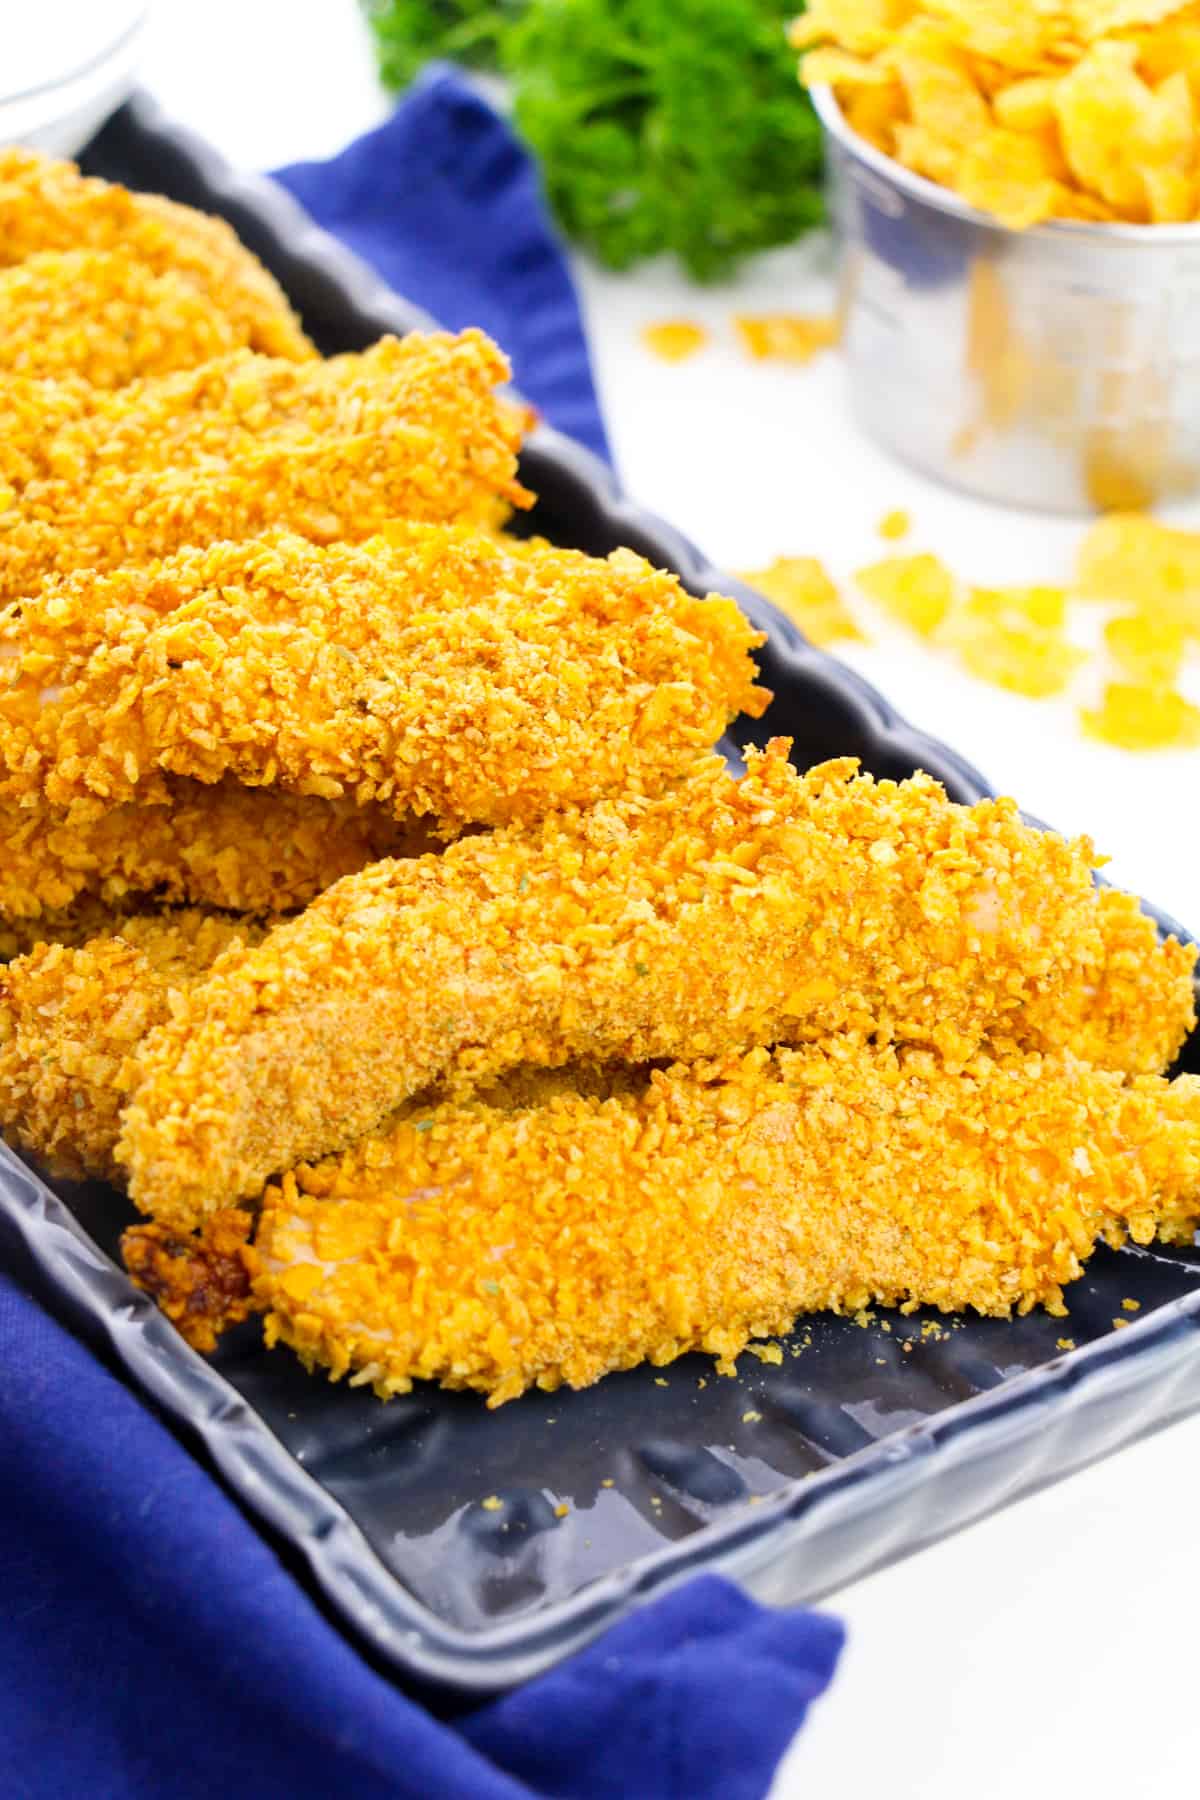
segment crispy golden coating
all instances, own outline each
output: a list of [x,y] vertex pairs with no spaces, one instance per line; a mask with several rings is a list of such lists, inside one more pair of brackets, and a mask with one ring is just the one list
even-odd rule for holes
[[44,944],[81,945],[91,938],[118,932],[122,924],[138,908],[135,898],[127,904],[110,904],[93,894],[85,894],[63,907],[51,909],[38,915],[0,918],[0,963],[9,962]]
[[0,1124],[7,1135],[57,1174],[79,1179],[91,1174],[111,1179],[118,1174],[112,1158],[120,1110],[134,1080],[133,1053],[149,1029],[165,1020],[185,989],[203,976],[223,950],[261,940],[263,927],[191,909],[165,915],[131,917],[120,921],[119,935],[99,936],[77,947],[45,943],[0,970]]
[[179,1234],[158,1225],[134,1226],[121,1235],[122,1260],[136,1286],[148,1292],[192,1347],[206,1354],[215,1349],[219,1335],[260,1308],[251,1291],[251,1260],[245,1247],[254,1219],[246,1212],[228,1208],[213,1215],[198,1234]]
[[31,377],[78,376],[101,388],[119,388],[136,380],[194,366],[235,349],[241,341],[231,320],[186,276],[172,270],[159,273],[120,252],[79,251],[44,252],[0,272],[0,373]]
[[289,1342],[305,1362],[393,1395],[420,1379],[486,1391],[495,1407],[530,1387],[582,1386],[646,1359],[659,1366],[692,1349],[716,1354],[724,1371],[752,1337],[788,1331],[799,1313],[916,1303],[1005,1317],[1040,1304],[1062,1312],[1062,1286],[1077,1277],[1096,1242],[1190,1237],[1200,1213],[1200,1079],[1124,1078],[1067,1060],[1031,1056],[1002,1065],[984,1054],[953,1075],[928,1051],[870,1047],[849,1037],[650,1074],[641,1090],[607,1099],[560,1095],[516,1113],[472,1100],[413,1112],[334,1161],[296,1171],[268,1190],[253,1254],[268,1343]]
[[[95,414],[143,390],[140,384],[114,392],[97,388],[80,377],[30,378],[8,374],[0,385],[0,512],[6,512],[26,485],[54,472],[57,459],[56,444],[63,432],[87,432]],[[86,464],[76,464],[81,475]],[[146,384],[150,388],[158,387],[158,382]]]
[[[638,796],[549,817],[538,831],[502,830],[452,845],[442,857],[382,863],[336,885],[254,951],[229,960],[144,1047],[144,1078],[126,1113],[119,1152],[137,1205],[177,1227],[257,1190],[271,1173],[351,1143],[408,1096],[439,1080],[477,1084],[521,1063],[559,1065],[579,1056],[630,1061],[718,1055],[850,1029],[933,1045],[954,1065],[972,1056],[985,1035],[1036,1047],[1069,1048],[1079,1027],[1078,987],[1101,976],[1106,949],[1086,840],[1073,845],[1025,826],[1009,800],[955,807],[930,778],[876,783],[843,761],[798,776],[778,742],[735,782],[716,756],[702,759],[679,789],[653,800]],[[1164,1032],[1180,1041],[1192,1016],[1191,988],[1180,973],[1172,1017],[1126,1039],[1098,1046],[1116,1068],[1160,1066]]]
[[77,807],[70,816],[40,802],[27,806],[0,800],[0,825],[6,850],[0,864],[0,917],[12,922],[55,914],[89,895],[118,908],[143,895],[167,904],[192,903],[259,915],[296,910],[331,883],[380,857],[428,849],[429,841],[417,826],[398,823],[385,808],[242,787],[233,781],[210,787],[182,779],[170,781],[159,805],[125,805],[90,813]]
[[270,355],[296,359],[312,358],[316,354],[277,283],[223,221],[153,195],[133,194],[121,186],[82,176],[74,164],[51,160],[30,149],[0,148],[0,267],[22,263],[41,252],[84,250],[121,253],[160,274],[173,272],[183,276],[232,322],[238,340]]
[[662,785],[714,742],[737,713],[761,714],[769,695],[756,685],[750,651],[762,641],[730,599],[698,599],[629,551],[598,560],[574,551],[522,546],[459,527],[408,526],[364,546],[317,546],[287,533],[180,554],[153,569],[78,576],[0,613],[0,760],[11,772],[4,788],[66,806],[81,798],[158,800],[170,774],[212,783],[225,777],[434,818],[442,828],[536,820],[553,807]]
[[[52,512],[76,490],[114,470],[126,473],[194,469],[270,444],[304,443],[318,438],[382,434],[399,419],[412,429],[435,420],[473,442],[469,460],[477,478],[499,494],[512,479],[525,413],[492,391],[508,375],[505,360],[481,332],[435,333],[383,338],[363,352],[302,363],[239,351],[191,369],[109,393],[72,377],[55,381],[9,378],[0,388],[0,478],[19,492],[32,482],[60,480],[64,488],[34,488],[30,498]],[[459,471],[449,466],[444,473],[458,483]]]
[[455,337],[439,333],[384,340],[363,354],[300,367],[259,357],[230,356],[198,369],[84,401],[77,384],[13,383],[11,394],[0,390],[0,600],[24,600],[57,575],[101,571],[167,556],[185,545],[249,537],[281,527],[320,543],[363,540],[404,519],[496,526],[509,508],[532,498],[516,479],[516,460],[527,415],[495,391],[508,375],[507,361],[482,333],[469,330]]
[[1104,956],[1101,968],[1082,981],[1075,994],[1076,1023],[1062,1039],[1082,1061],[1114,1067],[1113,1045],[1126,1047],[1119,1065],[1138,1073],[1158,1073],[1168,1069],[1196,1021],[1195,990],[1197,947],[1171,938],[1160,942],[1155,924],[1143,913],[1136,897],[1107,886],[1097,891],[1099,921],[1104,941]]

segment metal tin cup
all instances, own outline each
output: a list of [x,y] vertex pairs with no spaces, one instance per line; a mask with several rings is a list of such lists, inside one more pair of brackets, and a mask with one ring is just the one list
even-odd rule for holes
[[1057,512],[1144,507],[1200,489],[1200,225],[1158,226],[1058,223],[1014,232],[887,157],[850,130],[831,91],[817,88],[812,95],[825,132],[831,212],[842,245],[841,306],[844,350],[855,411],[866,429],[906,460],[953,485],[994,501]]

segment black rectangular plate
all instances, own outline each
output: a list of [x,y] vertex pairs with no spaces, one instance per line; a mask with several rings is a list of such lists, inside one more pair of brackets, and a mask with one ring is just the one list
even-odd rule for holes
[[[211,1362],[191,1352],[113,1260],[129,1203],[101,1185],[51,1188],[0,1145],[0,1233],[44,1297],[97,1344],[209,1455],[235,1496],[306,1565],[318,1592],[369,1654],[414,1685],[466,1698],[511,1686],[571,1651],[635,1603],[699,1568],[722,1569],[770,1600],[810,1600],[1200,1404],[1200,1254],[1099,1251],[1071,1293],[1068,1322],[1037,1315],[1013,1323],[877,1315],[865,1324],[824,1316],[800,1323],[775,1367],[744,1355],[737,1378],[719,1378],[704,1357],[612,1376],[585,1393],[533,1394],[492,1413],[475,1397],[427,1388],[384,1405],[368,1394],[306,1376],[287,1352],[266,1353],[254,1322],[229,1335]],[[763,675],[777,696],[764,727],[794,736],[797,762],[855,753],[880,776],[927,768],[963,801],[986,793],[984,781],[952,751],[908,727],[864,681],[812,648],[761,598],[720,575],[681,536],[623,498],[599,462],[550,431],[537,432],[522,470],[541,498],[533,528],[596,552],[631,543],[698,591],[733,591],[768,633]],[[225,215],[281,279],[324,350],[350,349],[427,322],[304,217],[276,187],[233,171],[139,96],[105,128],[85,159],[91,169]],[[1141,1303],[1128,1330],[1112,1331],[1126,1297]]]

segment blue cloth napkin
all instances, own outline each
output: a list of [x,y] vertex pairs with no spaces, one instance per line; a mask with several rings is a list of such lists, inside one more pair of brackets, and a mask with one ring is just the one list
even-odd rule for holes
[[[237,1792],[261,1800],[529,1800],[758,1800],[782,1752],[832,1675],[843,1636],[836,1621],[803,1612],[767,1612],[715,1577],[694,1581],[640,1611],[568,1663],[508,1697],[442,1723],[365,1662],[286,1562],[152,1410],[29,1297],[12,1276],[0,1272],[0,1785],[5,1799],[200,1800]],[[505,126],[458,80],[439,71],[402,105],[394,120],[327,165],[290,172],[289,182],[315,212],[447,323],[482,322],[517,355],[520,383],[564,429],[604,447],[577,309],[527,162]]]
[[830,1679],[842,1637],[837,1622],[804,1612],[766,1613],[717,1578],[694,1581],[626,1621],[558,1670],[450,1725],[438,1722],[364,1662],[220,1487],[149,1409],[4,1275],[0,1275],[0,1790],[7,1800],[206,1800],[232,1794],[262,1800],[523,1800],[541,1794],[560,1800],[759,1800],[793,1731]]
[[391,287],[424,308],[446,328],[482,327],[501,344],[512,361],[516,385],[552,424],[610,461],[609,447],[594,387],[580,310],[562,248],[544,205],[537,168],[507,125],[467,81],[446,65],[435,65],[422,76],[388,120],[328,162],[295,164],[275,174],[317,221],[369,262]]

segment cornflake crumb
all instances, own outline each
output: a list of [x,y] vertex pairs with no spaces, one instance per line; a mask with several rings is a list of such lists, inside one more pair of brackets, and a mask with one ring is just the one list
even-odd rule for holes
[[873,1312],[866,1309],[859,1309],[853,1316],[855,1325],[862,1329],[866,1329],[874,1320],[875,1316]]
[[760,1345],[752,1344],[747,1347],[748,1353],[754,1356],[764,1364],[776,1366],[782,1364],[782,1350],[778,1344],[769,1343]]
[[882,1357],[877,1357],[875,1360],[877,1366],[887,1366],[887,1359]]
[[893,509],[886,513],[878,522],[876,529],[879,536],[887,541],[896,541],[907,536],[911,528],[911,517],[905,509]]
[[604,1478],[600,1484],[603,1488],[610,1489],[614,1487],[615,1483],[613,1478]]
[[503,1503],[500,1497],[493,1495],[484,1498],[481,1504],[483,1510],[491,1512],[497,1511],[502,1508]]
[[806,556],[781,556],[759,569],[739,572],[739,578],[768,598],[819,648],[842,640],[867,640],[823,564],[815,558]]
[[698,1387],[703,1390],[707,1385],[707,1379],[703,1377],[699,1377],[697,1383]]
[[1127,1328],[1129,1321],[1123,1318],[1115,1318],[1111,1321],[1113,1330],[1118,1330]]
[[1167,685],[1153,685],[1130,682],[1111,682],[1105,687],[1099,708],[1080,712],[1085,734],[1113,746],[1129,750],[1150,750],[1170,748],[1191,748],[1200,745],[1200,710],[1175,689]]
[[655,1385],[661,1387],[665,1388],[669,1386],[668,1382],[665,1378],[659,1377],[655,1377]]
[[570,1509],[569,1504],[565,1502],[560,1502],[554,1509],[555,1517],[561,1519],[569,1515]]
[[749,1410],[742,1414],[742,1423],[756,1423],[761,1421],[762,1417],[761,1412],[754,1410]]
[[806,364],[819,352],[835,346],[840,335],[838,318],[831,314],[809,315],[795,313],[736,315],[734,323],[745,349],[754,360],[782,360],[799,364]]
[[670,362],[679,362],[690,358],[707,345],[710,335],[702,325],[690,320],[666,320],[649,324],[643,328],[641,335],[644,344],[658,359]]
[[1061,1337],[1056,1342],[1056,1348],[1060,1351],[1073,1351],[1076,1347],[1075,1341],[1072,1338],[1066,1337]]
[[1130,1312],[1136,1312],[1140,1310],[1140,1302],[1130,1297],[1124,1297],[1121,1302],[1123,1310]]
[[920,636],[930,638],[947,618],[958,597],[959,585],[949,570],[936,556],[927,553],[885,558],[856,572],[854,579],[861,590],[888,615]]

